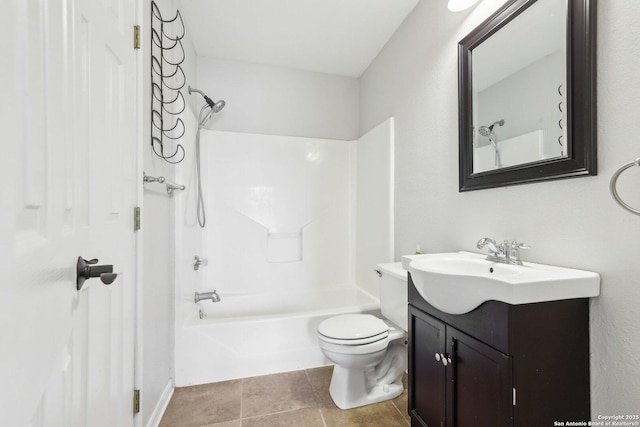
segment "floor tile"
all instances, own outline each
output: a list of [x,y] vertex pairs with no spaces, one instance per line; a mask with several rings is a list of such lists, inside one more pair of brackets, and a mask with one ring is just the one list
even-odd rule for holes
[[245,418],[310,407],[316,407],[313,391],[304,370],[279,374],[248,378],[243,380],[242,411],[242,418]]
[[177,388],[160,423],[160,427],[196,427],[240,419],[241,412],[241,398],[242,384],[241,380],[234,380],[217,383]]
[[390,401],[380,402],[380,403],[347,410],[326,407],[320,408],[323,417],[327,427],[406,427],[408,423]]
[[241,427],[324,427],[324,424],[318,408],[314,407],[310,407],[291,411],[245,419],[242,420]]
[[409,424],[410,422],[410,417],[408,413],[408,394],[406,389],[401,395],[396,398],[392,400],[393,405],[395,406],[398,411]]
[[394,405],[409,424],[410,424],[410,417],[408,413],[408,377],[406,373],[403,377],[403,381],[404,389],[403,393],[399,396],[392,400],[392,402]]
[[239,418],[238,420],[223,422],[221,423],[211,424],[201,427],[240,427],[242,426],[241,421]]
[[317,405],[321,407],[335,407],[335,406],[329,393],[329,389],[333,370],[333,366],[310,369],[306,369],[306,373],[312,388]]

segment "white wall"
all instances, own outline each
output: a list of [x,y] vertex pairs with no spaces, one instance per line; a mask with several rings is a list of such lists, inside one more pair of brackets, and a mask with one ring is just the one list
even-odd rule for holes
[[385,263],[393,261],[394,232],[393,227],[393,208],[394,190],[393,186],[394,168],[394,118],[389,118],[361,137],[356,144],[356,208],[355,223],[356,227],[355,248],[356,253],[355,262],[355,272],[356,284],[374,296],[379,297],[379,278],[374,272],[378,263]]
[[[213,122],[208,125],[207,129],[237,132],[348,140],[355,140],[358,136],[358,80],[353,78],[229,60],[198,57],[197,65],[198,87],[214,100],[225,99],[226,106]],[[204,103],[198,94],[198,110]]]
[[[174,278],[175,219],[174,206],[177,198],[168,196],[164,185],[151,183],[144,186],[142,205],[142,262],[142,342],[138,344],[138,351],[142,353],[141,380],[141,407],[142,425],[156,425],[159,421],[170,394],[173,385],[174,311]],[[150,142],[151,98],[149,77],[143,70],[150,70],[150,2],[145,2],[142,23],[142,48],[138,53],[141,57],[143,73],[142,89],[143,93],[142,107],[143,169],[149,176],[164,176],[169,182],[175,182],[177,167],[166,162],[151,152]],[[182,66],[186,77],[195,75],[195,53],[188,32],[182,40],[186,56]],[[173,18],[178,7],[177,0],[155,0],[165,20]],[[188,118],[191,113],[187,106],[183,119],[190,126],[194,126],[193,121],[189,122]],[[190,100],[185,87],[182,91],[185,100]],[[167,144],[168,150],[174,146]]]
[[[483,236],[527,242],[533,247],[522,256],[526,260],[592,270],[602,274],[601,296],[593,300],[591,307],[591,375],[592,415],[637,414],[640,391],[640,324],[637,319],[640,294],[638,258],[640,251],[640,219],[619,208],[609,196],[608,181],[617,167],[639,156],[640,113],[640,82],[634,75],[640,67],[640,57],[635,50],[640,37],[640,2],[612,0],[598,6],[598,176],[462,193],[458,193],[457,42],[498,8],[503,0],[486,0],[471,10],[456,14],[447,11],[445,1],[421,1],[360,79],[360,129],[363,134],[386,117],[396,116],[395,257],[412,252],[418,242],[426,252],[474,250],[476,241]],[[640,177],[638,171],[629,171],[622,186],[627,202],[640,207],[640,196],[636,190]]]

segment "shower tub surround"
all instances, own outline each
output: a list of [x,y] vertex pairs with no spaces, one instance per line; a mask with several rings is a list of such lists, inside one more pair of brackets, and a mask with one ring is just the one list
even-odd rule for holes
[[[192,195],[186,194],[177,210],[178,246],[182,248],[178,255],[176,278],[176,386],[185,386],[328,365],[317,345],[316,326],[329,316],[345,313],[379,312],[376,263],[392,261],[392,235],[393,119],[389,119],[357,141],[345,141],[203,130],[201,135],[203,188],[207,214],[207,227],[201,230],[201,244],[197,238]],[[193,293],[215,290],[219,293],[221,302],[203,301],[195,305]],[[190,262],[196,254],[209,260],[208,265],[194,271]],[[358,173],[358,169],[377,172],[375,181]],[[192,175],[188,161],[182,171],[185,177]]]

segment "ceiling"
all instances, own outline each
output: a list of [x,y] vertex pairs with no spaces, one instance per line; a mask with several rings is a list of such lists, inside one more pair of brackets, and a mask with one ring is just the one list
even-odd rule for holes
[[250,62],[353,77],[359,77],[377,55],[419,0],[181,0],[181,12],[184,18],[187,32],[193,40],[197,54],[201,56]]

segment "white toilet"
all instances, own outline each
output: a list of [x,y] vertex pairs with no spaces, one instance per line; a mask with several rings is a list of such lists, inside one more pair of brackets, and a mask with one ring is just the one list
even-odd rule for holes
[[407,273],[399,262],[377,265],[382,274],[379,280],[381,311],[386,320],[367,314],[353,314],[339,315],[325,320],[318,327],[319,345],[324,355],[335,364],[330,386],[330,394],[335,404],[342,409],[348,409],[392,399],[400,395],[404,390],[402,378],[407,368],[407,332],[408,322]]

